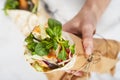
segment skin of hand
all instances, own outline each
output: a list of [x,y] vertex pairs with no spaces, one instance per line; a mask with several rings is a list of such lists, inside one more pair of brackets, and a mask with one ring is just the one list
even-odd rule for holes
[[[104,12],[110,1],[111,0],[86,0],[85,4],[84,5],[78,14],[72,19],[65,24],[63,26],[63,30],[77,35],[82,35],[82,38],[84,50],[86,54],[86,56],[90,55],[92,53],[93,49],[93,36],[95,32],[96,28],[96,25],[102,14]],[[81,71],[76,73],[74,70],[72,71],[66,71],[73,74],[77,76],[81,76],[82,74],[82,72]]]

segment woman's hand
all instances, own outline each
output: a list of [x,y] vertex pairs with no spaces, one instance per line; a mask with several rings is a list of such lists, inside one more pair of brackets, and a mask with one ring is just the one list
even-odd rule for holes
[[[86,56],[91,54],[93,50],[93,34],[94,34],[96,30],[96,26],[97,22],[105,9],[110,1],[111,0],[87,0],[85,4],[79,13],[71,20],[67,22],[67,23],[63,25],[63,30],[77,35],[81,35],[82,36],[83,44],[84,49]],[[82,72],[81,71],[77,71],[77,74],[76,71],[72,70],[74,71],[66,71],[68,72],[78,76],[82,76]]]
[[88,8],[85,8],[81,10],[73,19],[69,21],[65,24],[64,23],[63,30],[64,30],[71,33],[78,35],[82,35],[83,45],[84,49],[86,54],[89,55],[92,53],[93,49],[93,35],[96,29],[96,24],[97,20],[96,16],[94,12]]

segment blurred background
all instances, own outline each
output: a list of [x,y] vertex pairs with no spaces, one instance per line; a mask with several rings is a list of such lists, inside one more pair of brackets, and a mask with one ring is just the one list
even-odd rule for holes
[[[6,0],[1,0],[0,5],[0,80],[47,80],[46,76],[44,74],[37,72],[32,68],[31,68],[25,60],[24,55],[23,56],[24,52],[23,46],[24,42],[24,37],[16,26],[14,22],[12,21],[10,17],[5,15],[3,10],[4,4]],[[110,4],[103,15],[98,23],[97,28],[97,33],[107,39],[111,39],[115,40],[120,41],[120,4],[120,0],[111,0],[111,2]],[[50,12],[48,13],[51,15],[55,18],[61,21],[63,24],[69,20],[74,16],[76,15],[83,5],[85,1],[86,0],[56,0],[42,0],[41,2],[49,7]],[[118,62],[118,64],[116,66],[116,72],[114,76],[115,77],[110,76],[109,74],[99,75],[93,73],[91,79],[92,80],[120,80],[120,75],[119,77],[120,71],[120,62]]]
[[0,3],[0,27],[1,25],[0,30],[0,80],[47,80],[44,74],[36,72],[25,60],[24,55],[24,51],[23,47],[24,43],[24,37],[22,33],[20,31],[16,26],[14,22],[12,21],[10,17],[5,15],[3,10],[4,4],[6,0],[2,0]]

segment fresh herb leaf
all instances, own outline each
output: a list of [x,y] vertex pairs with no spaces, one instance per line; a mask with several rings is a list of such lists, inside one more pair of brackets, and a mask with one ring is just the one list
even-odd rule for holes
[[46,49],[49,49],[53,47],[53,43],[52,40],[48,40],[48,41],[43,40],[42,42],[45,46],[46,44]]
[[49,51],[49,49],[46,49],[46,45],[41,42],[37,44],[35,48],[35,53],[40,56],[43,56],[48,55]]
[[30,42],[32,43],[28,43],[27,46],[28,49],[33,52],[35,50],[35,46],[38,44],[34,42]]
[[56,50],[60,39],[61,39],[62,29],[62,24],[58,21],[54,19],[50,18],[49,20],[48,18],[48,26],[49,26],[46,30],[46,32],[50,37],[53,41],[53,46],[54,50]]
[[49,54],[50,49],[53,47],[53,41],[50,39],[47,40],[46,38],[45,40],[43,40],[36,45],[35,49],[35,53],[40,56],[43,56]]
[[56,50],[58,46],[57,40],[56,42],[54,39],[53,44],[53,49]]
[[62,24],[58,21],[54,19],[50,18],[49,20],[48,18],[48,26],[49,26],[46,30],[46,32],[50,37],[53,42],[53,46],[54,50],[56,50],[58,46],[58,43],[61,37],[62,31]]
[[54,20],[51,18],[48,19],[48,24],[49,28],[53,29],[54,25]]
[[62,36],[62,24],[58,21],[54,19],[50,18],[48,21],[48,26],[49,26],[46,31],[50,37],[52,39],[56,41],[56,42],[53,43],[53,47],[56,51],[57,47],[57,44],[60,44],[62,47],[62,49],[58,55],[58,58],[62,60],[66,60],[67,54],[65,50],[65,48],[70,48],[71,51],[74,55],[75,50],[74,49],[74,45],[72,46],[69,45],[69,41],[68,40],[64,40],[61,36]]
[[75,44],[71,46],[70,45],[70,50],[73,55],[75,52]]
[[30,35],[26,38],[25,39],[26,42],[29,43],[33,42],[34,37],[32,33],[30,33]]
[[53,29],[54,34],[58,40],[59,39],[61,38],[62,30],[62,26],[55,26]]
[[36,55],[36,53],[34,52],[30,53],[33,55]]
[[62,60],[66,60],[67,58],[67,54],[64,48],[63,48],[58,55],[58,58]]
[[49,18],[48,21],[48,26],[53,30],[54,27],[58,26],[62,26],[62,25],[59,21],[55,19]]
[[[61,38],[62,30],[62,24],[58,21],[54,19],[50,18],[49,20],[48,18],[48,25],[51,30],[54,34],[54,35],[57,39]],[[52,38],[53,38],[53,37],[52,36]]]
[[52,38],[56,37],[55,36],[54,33],[51,28],[48,27],[46,30],[46,33]]
[[65,48],[69,48],[69,41],[68,40],[64,40],[63,39],[62,44]]
[[18,9],[19,5],[19,1],[17,0],[7,0],[4,7],[5,14],[7,14],[7,10],[12,9]]
[[37,43],[33,41],[34,39],[34,37],[32,33],[30,33],[30,35],[26,38],[25,39],[25,40],[27,43],[26,47],[30,50],[32,55],[36,54],[35,53],[34,50],[35,52],[35,48],[37,44]]

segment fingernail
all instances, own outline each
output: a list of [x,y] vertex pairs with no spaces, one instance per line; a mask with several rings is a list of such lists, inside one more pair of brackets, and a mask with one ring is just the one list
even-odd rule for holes
[[91,48],[89,46],[88,49],[87,47],[85,51],[87,55],[90,55],[92,52]]

